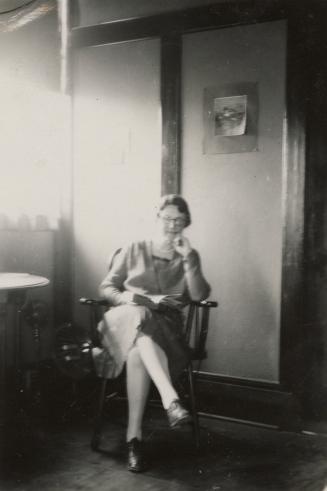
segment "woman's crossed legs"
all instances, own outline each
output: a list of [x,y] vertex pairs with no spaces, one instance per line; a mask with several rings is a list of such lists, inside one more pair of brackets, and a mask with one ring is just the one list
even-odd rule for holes
[[127,433],[127,442],[134,438],[142,439],[142,421],[146,402],[149,391],[151,378],[159,392],[164,408],[168,409],[172,402],[179,398],[173,386],[169,372],[167,356],[160,346],[152,340],[149,336],[141,334],[137,339],[134,346],[129,352],[127,360],[127,390],[129,414]]

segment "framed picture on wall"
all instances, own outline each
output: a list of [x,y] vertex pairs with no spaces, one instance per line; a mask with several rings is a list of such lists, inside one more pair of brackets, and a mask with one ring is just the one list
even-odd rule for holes
[[204,89],[204,127],[203,150],[205,154],[231,153],[252,152],[257,150],[258,102],[258,96],[257,83],[249,82],[229,84],[214,87],[208,87]]

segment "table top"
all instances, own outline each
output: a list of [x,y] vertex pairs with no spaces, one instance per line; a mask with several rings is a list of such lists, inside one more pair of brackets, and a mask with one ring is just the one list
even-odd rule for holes
[[51,282],[47,278],[40,276],[35,275],[26,273],[15,273],[5,272],[0,274],[0,290],[7,290],[26,289],[31,288],[42,287],[47,285]]

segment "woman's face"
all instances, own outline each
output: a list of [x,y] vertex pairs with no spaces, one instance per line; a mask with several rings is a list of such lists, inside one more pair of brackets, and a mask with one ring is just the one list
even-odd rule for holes
[[175,238],[180,235],[185,227],[186,221],[186,217],[184,213],[181,213],[175,205],[167,205],[164,209],[160,211],[158,218],[161,232],[163,236],[167,239],[172,241]]

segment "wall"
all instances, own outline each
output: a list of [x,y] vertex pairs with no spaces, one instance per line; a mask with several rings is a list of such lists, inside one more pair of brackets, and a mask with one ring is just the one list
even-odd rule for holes
[[[182,191],[192,204],[194,225],[189,234],[202,253],[204,269],[213,289],[212,295],[221,305],[213,314],[209,340],[209,358],[203,370],[231,376],[278,382],[280,297],[281,291],[282,203],[282,134],[285,103],[285,22],[275,22],[186,35],[183,42],[183,158]],[[203,153],[203,88],[242,81],[258,83],[259,105],[258,151],[238,154],[219,154],[207,155]]]
[[60,47],[56,11],[52,11],[48,14],[14,31],[0,33],[0,169],[1,176],[0,189],[0,213],[5,213],[15,222],[11,225],[16,226],[16,221],[20,214],[28,214],[33,221],[38,214],[45,214],[54,222],[58,218],[60,203],[60,172],[65,153],[64,113],[65,109],[65,102],[59,92],[60,71]]
[[[47,324],[41,333],[41,358],[48,358],[52,355],[53,321],[53,289],[55,250],[55,230],[49,228],[55,225],[59,214],[61,166],[66,157],[65,147],[67,134],[62,132],[65,125],[63,115],[64,105],[59,92],[60,70],[60,53],[57,14],[55,9],[47,14],[11,32],[0,32],[0,215],[0,271],[27,272],[45,276],[52,282],[48,287],[28,292],[28,298],[44,300],[49,308],[49,318]],[[22,333],[23,339],[22,347],[24,361],[30,362],[36,359],[35,347],[30,327],[24,324]]]
[[[105,274],[109,255],[124,243],[137,238],[143,238],[151,229],[155,215],[155,205],[160,195],[161,151],[161,126],[159,82],[159,40],[133,42],[85,49],[76,54],[74,84],[74,280],[74,300],[86,295],[97,296],[98,286]],[[81,325],[87,322],[84,309],[75,303],[75,317]]]
[[[191,204],[195,223],[188,232],[194,246],[201,251],[204,271],[212,286],[212,298],[219,300],[220,308],[213,314],[209,340],[209,357],[202,370],[230,376],[277,382],[279,377],[279,321],[281,282],[282,198],[282,134],[285,105],[285,24],[280,22],[185,35],[183,39],[183,138],[182,191]],[[87,295],[96,296],[99,282],[103,277],[108,254],[116,247],[146,232],[151,223],[151,212],[160,192],[159,45],[156,39],[89,48],[77,52],[75,67],[74,108],[74,264],[74,299]],[[202,108],[203,88],[217,84],[241,81],[259,82],[259,136],[257,152],[225,155],[202,155]],[[83,308],[75,305],[75,318],[81,325],[87,322]]]

